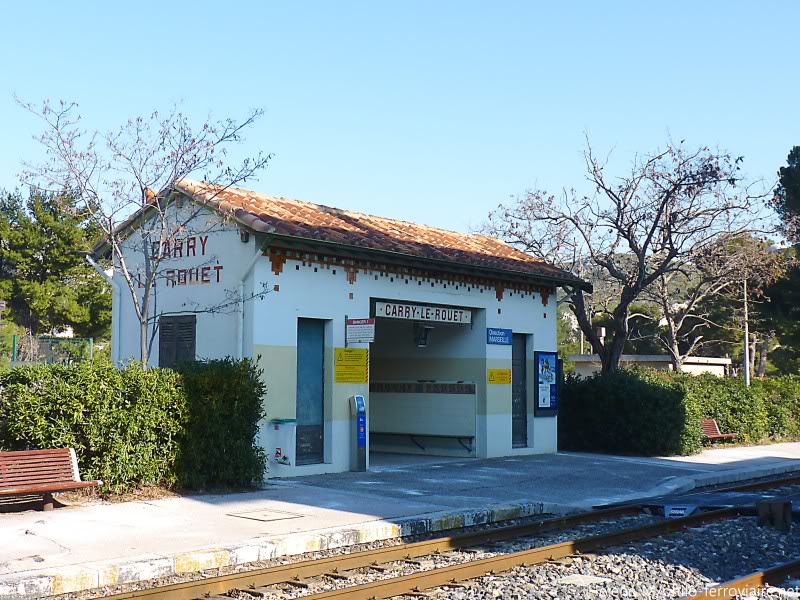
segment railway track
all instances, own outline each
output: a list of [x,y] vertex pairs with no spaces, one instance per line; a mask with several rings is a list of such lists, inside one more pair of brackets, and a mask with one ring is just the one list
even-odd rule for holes
[[736,579],[718,585],[688,597],[684,600],[697,600],[705,598],[728,599],[740,597],[748,597],[769,586],[779,586],[789,579],[800,576],[800,559],[783,563],[761,571],[757,571]]
[[[447,558],[457,553],[471,553],[471,549],[491,547],[492,544],[591,525],[630,519],[641,514],[638,506],[630,504],[523,524],[304,561],[106,596],[115,599],[286,598],[301,597],[307,600],[340,599],[368,600],[404,595],[427,596],[425,589],[458,586],[458,583],[490,574],[504,573],[517,567],[531,567],[742,516],[741,508],[724,508],[675,519],[665,519],[596,535],[580,536],[554,543],[462,561],[462,555],[454,563],[442,566],[424,564],[426,557]],[[715,595],[738,589],[755,589],[768,583],[773,584],[799,572],[800,560],[718,586],[693,597],[736,597]],[[800,476],[718,489],[717,491],[755,491],[800,484]],[[387,565],[404,564],[414,572],[395,576]],[[364,577],[356,574],[371,572],[374,580],[359,583]],[[320,580],[333,583],[320,592]],[[482,551],[472,550],[477,557]]]

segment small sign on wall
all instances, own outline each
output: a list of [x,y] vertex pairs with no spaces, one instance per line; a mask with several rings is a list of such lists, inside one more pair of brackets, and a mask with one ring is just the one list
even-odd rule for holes
[[334,383],[343,383],[364,384],[368,383],[368,350],[363,348],[335,348],[334,373]]
[[558,409],[561,373],[557,353],[552,352],[535,351],[534,355],[535,375],[535,399],[534,412],[536,416],[556,416]]
[[374,342],[375,334],[375,318],[362,318],[360,319],[346,319],[346,340],[348,344],[353,343],[369,343]]
[[512,378],[511,369],[487,369],[487,384],[511,384]]
[[487,328],[487,344],[496,345],[512,345],[512,329],[491,328]]

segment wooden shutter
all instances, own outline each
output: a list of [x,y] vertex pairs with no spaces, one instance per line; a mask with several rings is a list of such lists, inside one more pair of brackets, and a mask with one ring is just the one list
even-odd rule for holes
[[159,322],[159,367],[165,368],[174,367],[176,363],[176,322],[174,317],[160,317]]
[[159,367],[174,368],[179,362],[194,361],[196,354],[196,315],[181,315],[179,316],[162,316],[159,321]]
[[176,317],[177,322],[176,337],[176,363],[194,361],[196,356],[196,315],[184,316]]

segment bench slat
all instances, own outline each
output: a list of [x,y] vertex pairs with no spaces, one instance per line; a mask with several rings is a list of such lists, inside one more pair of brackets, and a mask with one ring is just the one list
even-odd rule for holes
[[23,457],[30,456],[42,458],[46,455],[64,455],[68,457],[70,456],[70,448],[56,448],[54,449],[31,450],[19,451],[6,451],[0,452],[0,457],[7,459],[13,459],[17,457]]
[[7,487],[13,483],[18,483],[21,481],[29,481],[32,483],[36,483],[40,481],[78,481],[73,477],[72,473],[44,473],[33,476],[26,473],[20,473],[13,476],[7,476],[0,479],[0,487]]
[[72,467],[71,461],[53,461],[49,462],[37,462],[33,463],[21,462],[0,462],[3,465],[7,468],[16,468],[20,469],[25,468],[40,468],[44,467],[48,468],[57,467]]
[[2,453],[0,453],[0,464],[11,466],[30,467],[53,465],[66,465],[71,464],[71,460],[69,456],[57,456],[38,460],[28,459],[18,459],[6,460],[2,457]]
[[0,481],[13,478],[26,477],[34,479],[38,477],[50,477],[57,476],[74,478],[74,473],[72,469],[54,469],[50,470],[41,470],[37,471],[19,470],[8,471],[0,477]]
[[82,482],[74,482],[54,483],[30,486],[26,486],[13,488],[0,488],[0,496],[11,496],[25,494],[37,494],[58,491],[62,491],[87,488],[98,486],[100,482],[96,481]]
[[26,477],[31,479],[35,479],[39,477],[67,477],[74,480],[74,473],[72,469],[55,469],[53,470],[43,470],[35,471],[19,470],[9,471],[0,476],[0,482],[13,478]]
[[60,463],[59,464],[47,465],[36,465],[32,466],[22,465],[5,465],[5,471],[10,473],[16,471],[26,471],[34,473],[38,471],[72,471],[72,463],[68,464]]
[[54,468],[73,468],[71,461],[54,461],[47,463],[21,463],[15,462],[11,463],[7,463],[0,461],[0,465],[4,466],[7,469],[31,469]]

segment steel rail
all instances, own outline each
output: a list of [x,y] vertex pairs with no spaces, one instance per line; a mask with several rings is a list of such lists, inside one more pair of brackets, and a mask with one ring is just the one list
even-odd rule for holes
[[792,576],[800,575],[800,559],[777,565],[765,570],[754,572],[745,576],[722,583],[685,598],[684,600],[691,600],[707,598],[730,600],[742,596],[749,596],[769,585],[779,585]]
[[738,508],[726,508],[708,512],[590,537],[563,542],[532,549],[420,572],[315,594],[303,595],[303,600],[322,600],[344,598],[355,600],[374,600],[412,593],[418,593],[431,588],[457,584],[461,581],[511,570],[519,566],[529,566],[656,536],[724,519],[740,516]]
[[[773,488],[783,487],[789,485],[800,484],[800,475],[795,474],[777,479],[761,481],[746,484],[723,487],[710,490],[704,490],[716,493],[733,492],[755,491]],[[704,493],[703,488],[697,488],[696,493]],[[696,492],[693,490],[688,493],[689,495]]]
[[436,538],[424,541],[379,548],[236,573],[105,596],[104,599],[165,598],[172,600],[192,600],[202,596],[225,593],[233,589],[245,590],[280,583],[295,581],[353,569],[372,567],[382,563],[405,560],[487,543],[531,535],[556,529],[568,528],[588,523],[638,514],[641,510],[633,506],[622,506],[608,509],[590,511],[550,518],[531,523],[504,526],[487,530]]

